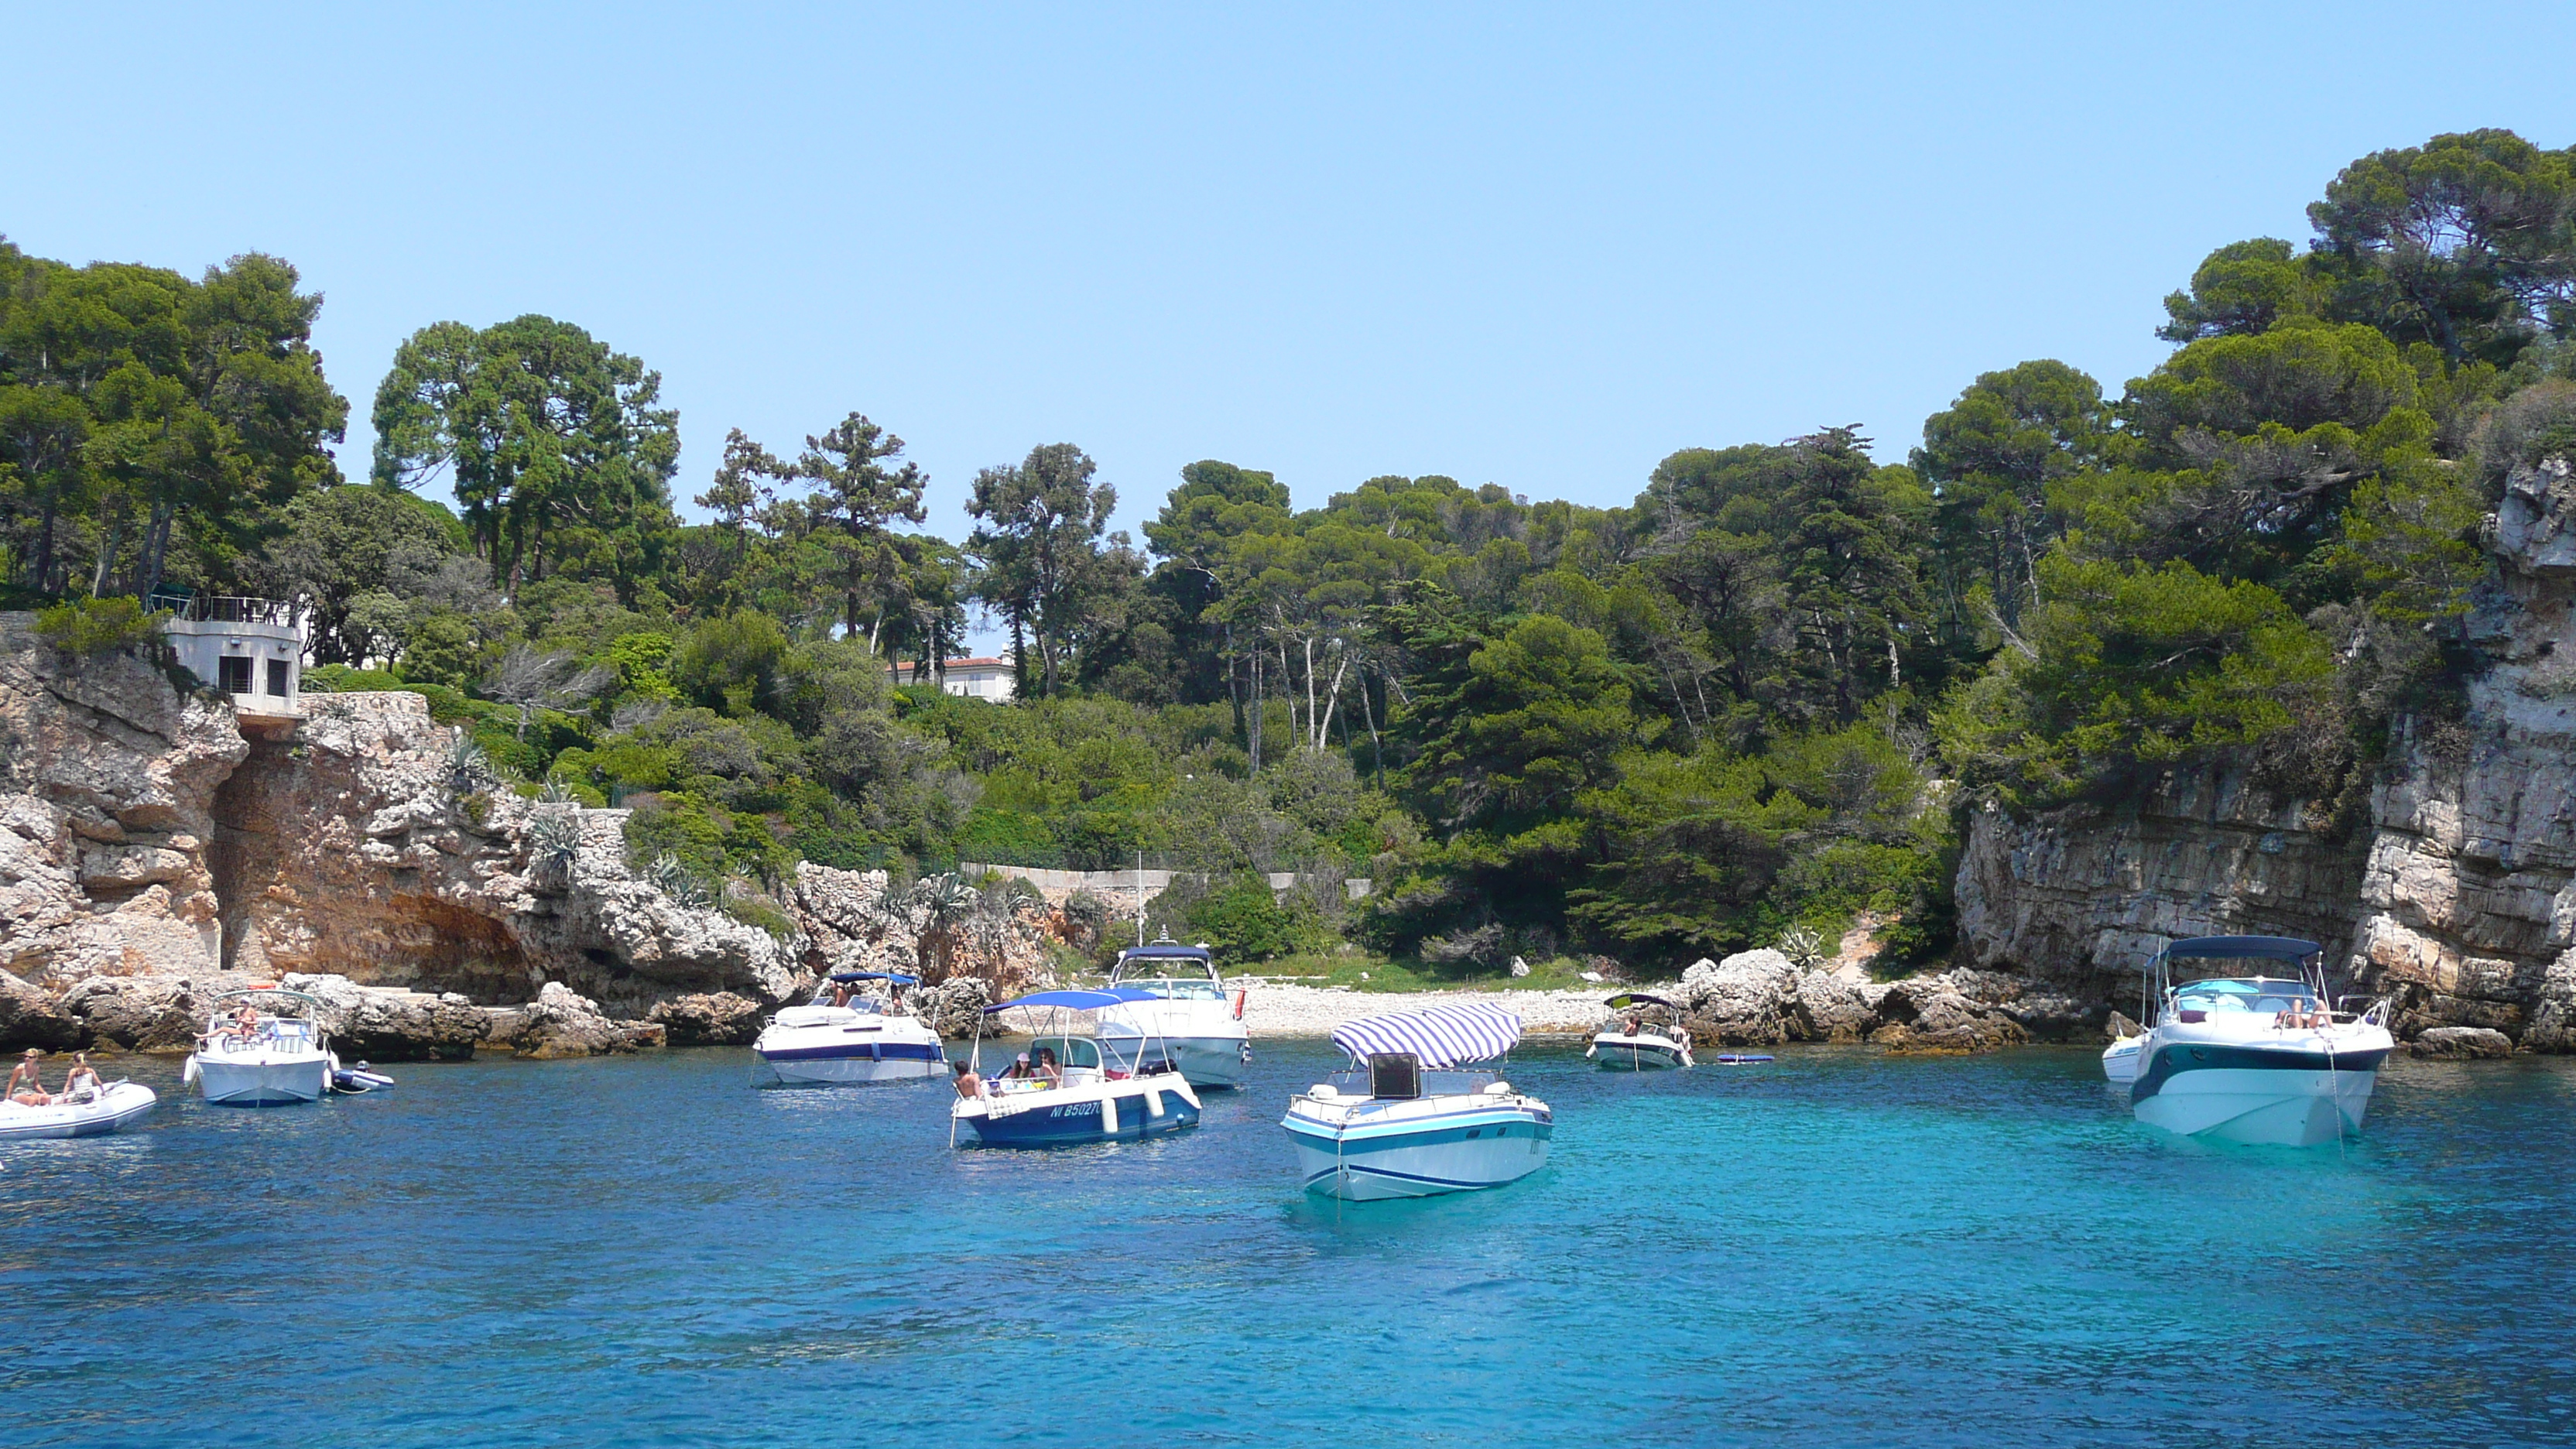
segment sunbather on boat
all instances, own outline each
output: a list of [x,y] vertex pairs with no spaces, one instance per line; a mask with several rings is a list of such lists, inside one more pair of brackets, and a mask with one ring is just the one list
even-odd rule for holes
[[73,1065],[67,1076],[65,1085],[57,1100],[64,1102],[86,1101],[95,1099],[106,1088],[103,1079],[87,1061],[85,1052],[75,1052]]
[[28,1106],[50,1106],[55,1099],[43,1089],[39,1064],[44,1054],[38,1049],[29,1048],[9,1078],[5,1100]]
[[1063,1075],[1052,1048],[1038,1048],[1031,1076],[1044,1078],[1051,1087],[1062,1087]]
[[259,1033],[260,1016],[255,1006],[245,1001],[233,1019],[233,1027],[236,1035],[245,1042],[255,1039]]
[[959,1097],[972,1100],[982,1097],[985,1093],[985,1083],[968,1062],[960,1061],[952,1063],[956,1091]]

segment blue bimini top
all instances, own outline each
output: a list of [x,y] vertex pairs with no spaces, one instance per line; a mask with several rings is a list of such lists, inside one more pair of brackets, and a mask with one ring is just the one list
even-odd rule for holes
[[1076,1010],[1094,1010],[1140,1001],[1160,1000],[1154,993],[1135,988],[1110,988],[1106,989],[1067,989],[1038,992],[983,1008],[987,1015],[1018,1007],[1053,1007]]
[[1342,1023],[1331,1035],[1332,1043],[1356,1060],[1378,1053],[1411,1053],[1426,1067],[1441,1068],[1489,1060],[1506,1054],[1522,1037],[1522,1020],[1516,1012],[1494,1004],[1469,1004],[1366,1017]]
[[831,981],[844,983],[865,980],[882,980],[898,986],[912,986],[920,984],[919,978],[909,974],[886,972],[856,971],[834,972],[829,977]]

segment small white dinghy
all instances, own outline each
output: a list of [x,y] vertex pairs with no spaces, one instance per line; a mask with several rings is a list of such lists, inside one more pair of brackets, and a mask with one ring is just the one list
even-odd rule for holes
[[1619,1012],[1594,1037],[1586,1053],[1603,1070],[1640,1071],[1694,1066],[1689,1034],[1681,1022],[1680,1007],[1661,998],[1631,991],[1608,998],[1604,1004]]
[[[183,1082],[195,1084],[209,1104],[262,1107],[319,1101],[329,1092],[339,1065],[318,1022],[261,1012],[259,1006],[297,1002],[310,1011],[324,1005],[317,998],[269,985],[257,985],[220,994],[205,1034],[183,1068]],[[238,999],[249,1005],[249,1015],[225,1009],[223,1003]]]
[[105,1134],[122,1129],[149,1113],[158,1099],[151,1089],[125,1080],[57,1097],[51,1105],[32,1106],[12,1101],[0,1101],[0,1140],[68,1138]]

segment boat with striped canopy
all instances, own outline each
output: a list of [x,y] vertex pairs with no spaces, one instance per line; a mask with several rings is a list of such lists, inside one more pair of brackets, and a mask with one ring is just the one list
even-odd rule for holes
[[1523,1025],[1517,1013],[1496,1004],[1472,1004],[1381,1015],[1345,1022],[1332,1033],[1333,1044],[1349,1056],[1352,1066],[1294,1097],[1282,1122],[1294,1145],[1308,1192],[1353,1201],[1425,1196],[1495,1187],[1523,1178],[1546,1164],[1553,1116],[1547,1104],[1516,1090],[1496,1072],[1476,1067],[1503,1058],[1520,1039]]

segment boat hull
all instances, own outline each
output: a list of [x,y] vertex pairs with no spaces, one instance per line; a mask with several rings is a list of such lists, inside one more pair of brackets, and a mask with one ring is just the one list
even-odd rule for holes
[[1284,1122],[1296,1150],[1306,1191],[1349,1202],[1432,1196],[1504,1186],[1544,1167],[1549,1154],[1553,1123],[1542,1114],[1510,1109],[1469,1111],[1426,1119],[1396,1129],[1356,1128],[1340,1130],[1293,1114]]
[[0,1104],[0,1141],[73,1138],[107,1134],[122,1129],[149,1113],[156,1104],[157,1095],[141,1085],[120,1082],[105,1089],[94,1101],[38,1107]]
[[2102,1067],[2106,1080],[2113,1084],[2127,1086],[2136,1080],[2139,1063],[2143,1056],[2143,1038],[2126,1038],[2112,1043],[2102,1054]]
[[873,1043],[859,1047],[754,1049],[760,1061],[754,1075],[760,1085],[803,1086],[864,1085],[925,1080],[950,1074],[943,1050],[933,1045],[902,1043]]
[[205,1101],[215,1105],[261,1107],[301,1104],[319,1100],[330,1089],[331,1069],[327,1058],[319,1056],[279,1062],[238,1062],[200,1056],[194,1059],[195,1079]]
[[1122,1083],[1112,1090],[1053,1091],[1028,1095],[1024,1102],[998,1097],[979,1112],[956,1112],[955,1119],[977,1145],[995,1147],[1050,1147],[1133,1140],[1168,1134],[1197,1125],[1201,1106],[1170,1076],[1164,1077],[1166,1084]]
[[2361,1130],[2385,1050],[2340,1054],[2331,1066],[2321,1054],[2174,1043],[2154,1046],[2132,1090],[2133,1113],[2139,1121],[2178,1134],[2252,1145],[2313,1146]]
[[1690,1064],[1687,1048],[1655,1038],[1634,1038],[1604,1034],[1595,1038],[1587,1053],[1601,1070],[1629,1072],[1676,1069]]

